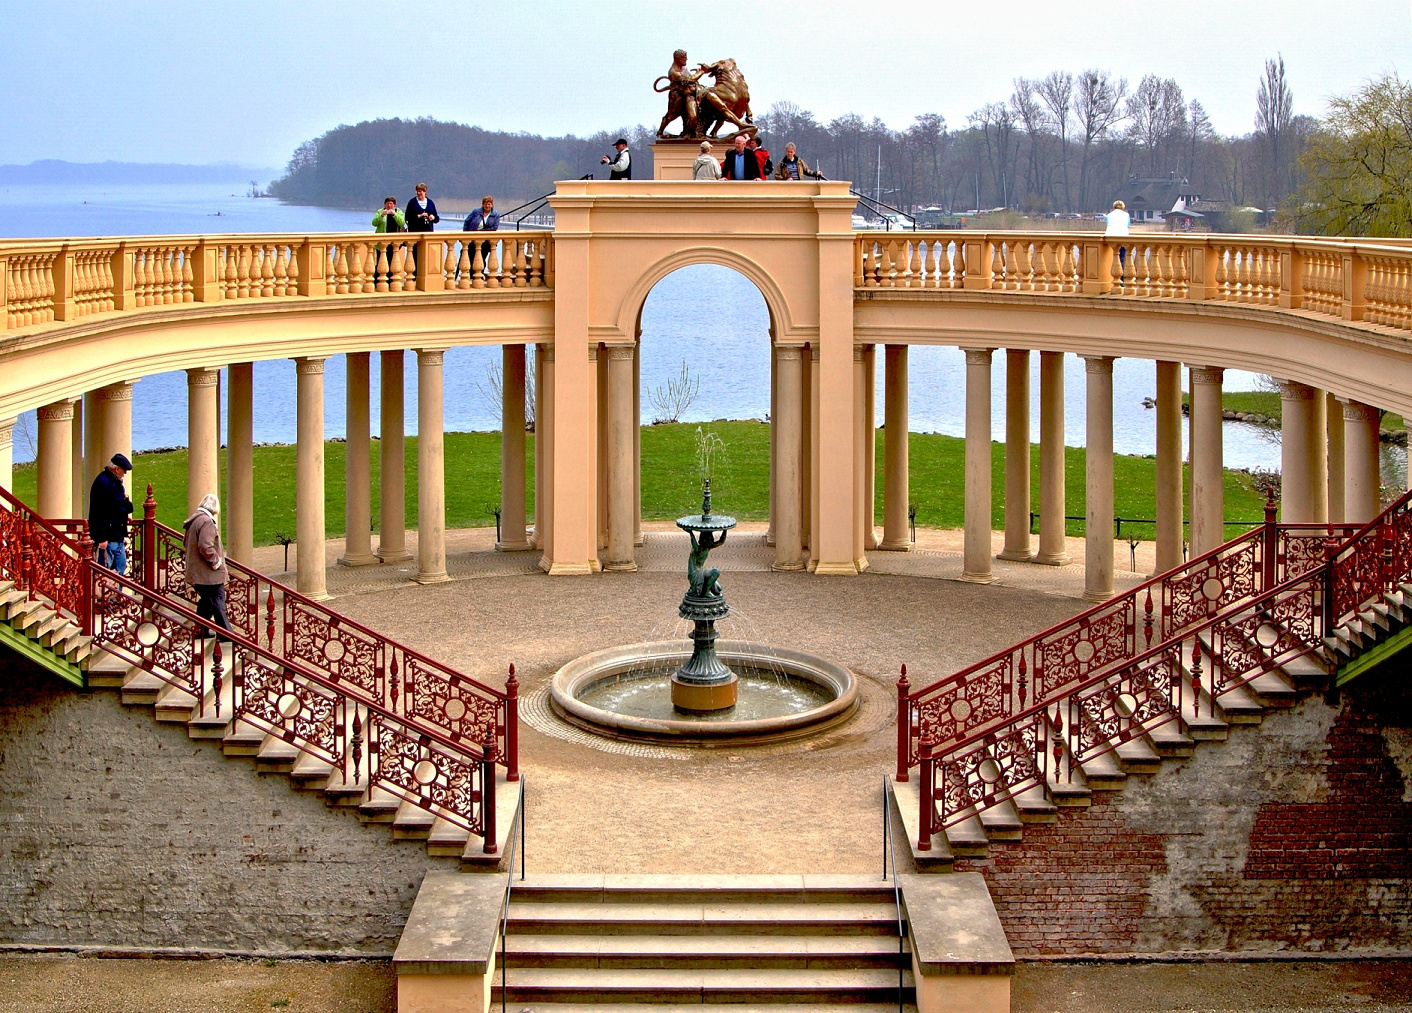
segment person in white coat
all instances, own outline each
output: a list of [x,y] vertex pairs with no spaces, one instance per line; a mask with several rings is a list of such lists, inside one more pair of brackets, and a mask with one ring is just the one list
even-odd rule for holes
[[[1106,216],[1106,223],[1105,236],[1116,236],[1125,237],[1130,235],[1130,215],[1126,212],[1124,201],[1116,200],[1113,204],[1113,208]],[[1126,247],[1119,247],[1118,252],[1121,272],[1125,273],[1126,261]]]
[[693,179],[698,180],[719,180],[721,176],[721,166],[711,155],[712,145],[710,141],[702,141],[700,147],[701,153],[696,159],[693,165]]

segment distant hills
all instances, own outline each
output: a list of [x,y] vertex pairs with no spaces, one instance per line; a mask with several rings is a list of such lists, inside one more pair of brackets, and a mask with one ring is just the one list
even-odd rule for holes
[[37,161],[24,165],[0,165],[0,184],[151,184],[170,183],[174,184],[267,181],[278,175],[279,170],[267,168],[251,168],[229,163],[198,165],[166,163],[140,163],[109,161],[97,163],[77,163],[51,159]]

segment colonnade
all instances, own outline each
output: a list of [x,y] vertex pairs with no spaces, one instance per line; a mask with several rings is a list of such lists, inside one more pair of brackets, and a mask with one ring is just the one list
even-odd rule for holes
[[[984,583],[995,579],[993,559],[1063,565],[1070,561],[1065,535],[1064,354],[1039,352],[1039,526],[1037,543],[1031,532],[1031,350],[1005,348],[1004,544],[992,555],[992,376],[996,348],[966,347],[963,580]],[[1282,520],[1301,523],[1364,522],[1377,514],[1379,498],[1379,409],[1293,381],[1282,381]],[[1189,498],[1183,495],[1181,363],[1160,360],[1156,364],[1156,568],[1162,571],[1225,541],[1221,368],[1189,363]],[[372,352],[347,354],[345,549],[338,562],[352,566],[409,560],[404,513],[404,352],[380,352],[380,517],[376,547],[372,537],[370,399]],[[769,533],[776,571],[812,568],[819,528],[819,359],[817,346],[776,342],[772,353]],[[592,348],[589,375],[596,439],[587,441],[599,492],[592,507],[604,569],[635,570],[634,547],[640,544],[640,344]],[[883,531],[875,529],[875,346],[859,344],[853,358],[854,562],[861,571],[870,552],[909,549],[908,344],[884,346]],[[527,530],[525,429],[526,345],[502,346],[501,551],[539,550],[547,570],[553,555],[554,347],[536,346],[535,528]],[[133,382],[121,382],[38,409],[38,509],[47,516],[83,515],[87,485],[115,452],[130,455]],[[1086,356],[1085,597],[1101,602],[1114,592],[1113,361],[1110,356]],[[295,358],[297,382],[296,519],[298,590],[314,598],[324,597],[324,358]],[[444,348],[417,348],[417,581],[446,581],[443,415]],[[226,540],[231,557],[248,561],[253,551],[253,368],[249,362],[229,366]],[[188,511],[219,484],[219,368],[188,369]],[[0,481],[9,485],[14,423],[0,420]]]

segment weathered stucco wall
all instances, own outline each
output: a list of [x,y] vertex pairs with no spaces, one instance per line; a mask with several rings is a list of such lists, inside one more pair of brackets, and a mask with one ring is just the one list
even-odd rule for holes
[[181,726],[158,724],[149,708],[123,708],[114,690],[79,694],[0,650],[0,943],[204,948],[261,951],[326,951],[389,954],[394,948],[426,869],[456,867],[454,861],[428,858],[423,842],[394,843],[386,826],[362,826],[352,812],[329,810],[317,794],[294,791],[284,775],[258,775],[249,759],[225,759],[214,744],[191,742]]
[[1366,675],[1331,704],[1318,696],[1308,697],[1291,710],[1273,713],[1258,727],[1234,727],[1227,742],[1202,744],[1191,759],[1166,762],[1158,775],[1130,776],[1124,792],[1096,794],[1091,809],[1061,811],[1057,824],[1026,826],[1022,844],[992,844],[988,858],[957,861],[957,869],[984,872],[1012,946],[1018,955],[1206,951],[1408,951],[1412,946],[1412,693],[1395,671]]

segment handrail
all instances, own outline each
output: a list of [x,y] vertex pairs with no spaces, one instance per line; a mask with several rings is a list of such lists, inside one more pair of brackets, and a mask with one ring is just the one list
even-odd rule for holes
[[[411,725],[477,747],[492,739],[497,745],[493,759],[505,767],[509,781],[518,779],[518,680],[512,664],[504,691],[465,675],[298,592],[252,568],[228,558],[228,618],[248,638],[258,643],[264,632],[265,648],[283,659],[295,661],[336,681],[343,690],[363,702],[389,707]],[[195,595],[186,579],[184,539],[179,532],[155,520],[156,503],[149,484],[141,525],[144,534],[134,553],[134,568],[141,567],[145,582],[152,590],[194,601]]]
[[[887,222],[884,212],[892,212],[908,219],[911,223],[911,231],[917,231],[918,227],[916,217],[900,208],[882,201],[878,198],[870,197],[850,185],[849,193],[857,198],[859,202],[883,216]],[[822,180],[829,179],[819,171],[812,174],[815,179]],[[889,222],[888,232],[891,228]]]
[[904,930],[895,853],[895,836],[892,830],[889,796],[890,788],[887,775],[882,776],[882,808],[884,837],[883,880],[887,880],[888,862],[891,858],[892,875],[898,934],[898,981],[897,992],[898,1012],[902,1013],[904,1004]]
[[[507,971],[506,954],[508,926],[508,910],[514,878],[514,869],[517,841],[512,833],[507,865],[507,881],[503,897],[500,924],[500,940],[501,946],[500,963],[502,982],[502,1013],[506,1013],[508,975]],[[527,776],[521,778],[517,803],[519,827],[518,850],[521,862],[521,882],[525,880],[525,797]]]

